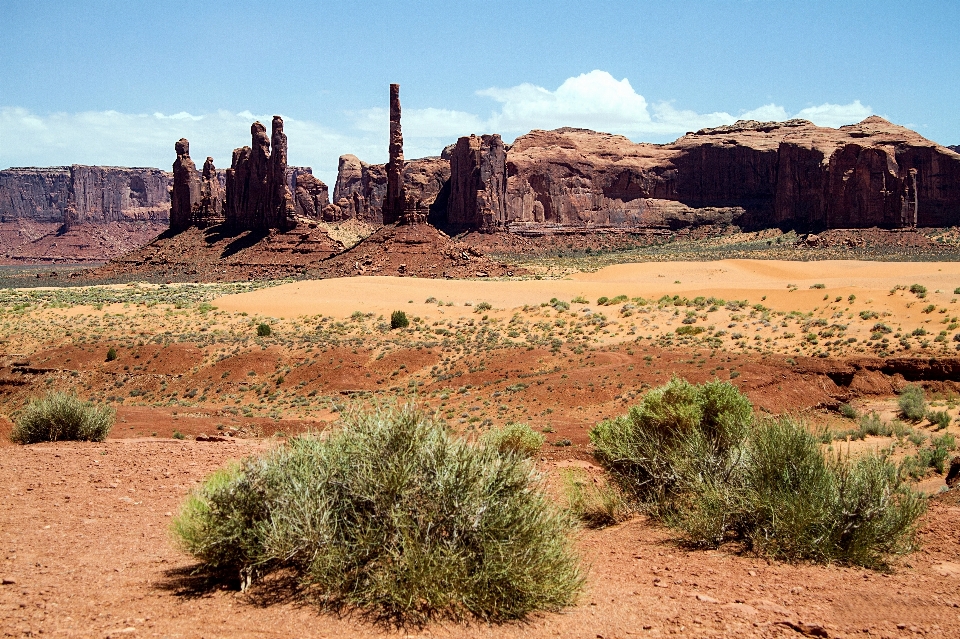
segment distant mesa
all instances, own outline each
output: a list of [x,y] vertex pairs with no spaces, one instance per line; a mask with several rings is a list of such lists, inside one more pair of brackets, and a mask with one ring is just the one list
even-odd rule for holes
[[[270,136],[261,122],[252,123],[250,144],[234,150],[228,170],[218,170],[209,156],[198,172],[186,138],[176,142],[172,174],[149,168],[89,167],[20,168],[0,171],[0,236],[9,257],[42,236],[107,222],[130,224],[141,233],[167,223],[171,232],[215,228],[226,234],[292,232],[304,226],[352,221],[374,227],[430,224],[450,235],[466,232],[505,233],[529,237],[606,231],[663,234],[687,229],[748,231],[774,228],[812,233],[830,229],[944,227],[960,225],[960,147],[941,146],[877,116],[835,130],[803,120],[780,122],[745,121],[690,133],[669,144],[635,143],[622,136],[571,127],[531,131],[506,145],[497,134],[463,136],[436,156],[409,160],[404,157],[399,84],[389,86],[389,161],[372,165],[351,154],[341,155],[333,192],[306,167],[287,166],[287,139],[280,116],[272,118]],[[337,244],[320,241],[327,251]]]

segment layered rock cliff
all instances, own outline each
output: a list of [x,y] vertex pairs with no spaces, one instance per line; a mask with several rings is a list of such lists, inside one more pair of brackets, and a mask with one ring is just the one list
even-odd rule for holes
[[480,137],[473,135],[460,138],[450,154],[450,192],[446,220],[448,226],[455,229],[495,230],[504,226],[507,221],[506,198],[507,175],[506,168],[507,151],[499,135],[484,135]]
[[154,222],[165,222],[169,219],[171,174],[155,168],[138,168],[74,165],[65,167],[15,168],[0,171],[0,222],[13,222],[18,220],[66,224],[149,221]]
[[775,124],[748,121],[689,134],[669,145],[637,144],[621,136],[569,128],[532,132],[518,138],[506,153],[506,198],[503,217],[467,214],[497,201],[487,188],[478,189],[476,201],[461,185],[472,181],[482,163],[497,167],[501,151],[492,147],[484,149],[477,138],[461,138],[452,157],[471,161],[455,160],[446,223],[454,227],[525,232],[545,232],[561,229],[615,229],[678,228],[705,225],[736,225],[746,229],[774,227],[814,230],[829,228],[944,226],[960,224],[960,156],[916,133],[875,116],[857,124],[830,130],[799,119]]

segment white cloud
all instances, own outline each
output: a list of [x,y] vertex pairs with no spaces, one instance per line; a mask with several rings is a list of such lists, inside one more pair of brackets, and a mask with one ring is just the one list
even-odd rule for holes
[[827,103],[817,106],[809,107],[801,110],[793,117],[807,119],[820,126],[835,127],[858,122],[868,117],[874,113],[871,107],[862,105],[858,99],[848,105],[840,105]]
[[563,126],[639,131],[648,130],[651,125],[651,118],[645,98],[634,91],[628,79],[618,81],[605,71],[596,70],[565,80],[555,92],[528,83],[505,89],[495,87],[476,92],[479,96],[489,97],[502,104],[501,111],[489,120],[492,130],[507,131],[528,131],[533,128],[551,129]]
[[745,120],[770,121],[783,121],[790,118],[784,107],[771,103],[746,112],[741,113],[738,119]]
[[804,109],[791,116],[784,107],[773,103],[742,112],[738,117],[722,111],[706,113],[677,108],[670,102],[649,103],[643,96],[635,91],[628,79],[617,80],[605,71],[595,70],[566,80],[554,91],[527,83],[504,89],[495,87],[479,91],[477,95],[491,98],[501,104],[501,111],[491,116],[483,130],[507,133],[523,133],[534,128],[549,129],[565,126],[574,126],[627,135],[631,137],[678,135],[703,128],[731,124],[740,119],[751,119],[767,121],[783,121],[792,117],[809,119],[819,125],[835,127],[860,121],[872,113],[872,109],[858,100],[846,105],[825,104]]

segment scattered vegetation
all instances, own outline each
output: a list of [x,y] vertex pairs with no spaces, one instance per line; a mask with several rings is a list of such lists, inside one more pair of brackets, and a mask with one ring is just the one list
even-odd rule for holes
[[59,392],[51,392],[40,398],[31,399],[23,409],[14,415],[15,426],[11,435],[12,442],[23,444],[31,444],[40,442],[73,440],[78,441],[103,441],[109,433],[114,423],[115,413],[111,407],[100,407],[80,399],[74,394]]
[[599,459],[619,483],[644,509],[681,532],[690,545],[713,548],[727,541],[737,541],[759,554],[779,559],[842,563],[882,568],[888,555],[908,551],[913,547],[917,519],[926,507],[923,498],[903,484],[898,469],[883,456],[868,455],[855,461],[822,453],[818,439],[801,424],[789,419],[754,421],[750,402],[729,383],[713,382],[697,386],[677,378],[651,392],[625,416],[603,422],[590,433]]
[[449,435],[445,428],[411,407],[381,407],[369,412],[347,411],[342,429],[325,438],[296,437],[274,450],[215,473],[188,499],[172,526],[182,548],[225,576],[242,575],[245,582],[285,567],[310,587],[323,608],[353,607],[382,620],[412,625],[441,617],[459,619],[470,616],[492,621],[521,618],[537,609],[554,610],[573,603],[584,582],[570,536],[572,520],[546,496],[541,479],[528,460],[482,443],[475,445]]

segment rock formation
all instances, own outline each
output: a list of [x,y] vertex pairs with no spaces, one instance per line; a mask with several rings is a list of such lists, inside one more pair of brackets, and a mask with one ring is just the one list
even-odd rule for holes
[[[341,219],[353,218],[372,224],[381,224],[386,203],[387,187],[387,164],[368,164],[351,155],[342,155],[339,161],[338,178],[334,188],[333,203],[337,208]],[[427,157],[406,162],[400,177],[406,205],[401,214],[401,220],[410,220],[412,214],[417,215],[422,223],[427,216],[446,215],[446,204],[449,191],[450,165],[448,160],[436,157]]]
[[224,222],[223,207],[224,193],[220,181],[220,177],[214,165],[213,158],[208,156],[203,166],[201,181],[201,192],[200,211],[197,223],[202,226],[211,226]]
[[484,135],[480,137],[473,135],[459,139],[451,153],[450,162],[450,184],[446,220],[447,225],[455,229],[474,229],[486,231],[502,230],[506,222],[506,190],[507,178],[506,165],[507,151],[499,135]]
[[[268,139],[265,127],[258,121],[251,126],[251,146],[245,146],[234,150],[231,167],[226,173],[226,191],[225,218],[228,225],[240,230],[288,229],[295,225],[295,204],[288,184],[287,161],[287,139],[283,131],[283,120],[275,115],[272,122],[272,136]],[[271,154],[271,139],[274,150]]]
[[679,228],[704,225],[737,225],[748,230],[779,226],[803,231],[830,228],[938,226],[960,224],[960,157],[909,130],[873,116],[857,124],[830,130],[802,120],[775,123],[745,122],[691,133],[668,145],[638,144],[619,136],[571,128],[532,132],[517,139],[507,152],[507,188],[505,225],[515,231],[536,233],[559,229],[612,229]]
[[371,165],[361,161],[354,155],[342,155],[339,160],[338,178],[334,188],[333,203],[340,211],[336,214],[343,219],[351,218],[373,224],[383,224],[383,213],[387,187],[386,165],[380,164]]
[[200,213],[201,199],[201,178],[197,171],[194,163],[189,154],[189,143],[187,139],[182,138],[174,144],[177,157],[173,164],[173,183],[171,195],[170,222],[170,228],[177,232],[181,231],[194,224]]
[[309,173],[296,174],[295,183],[295,200],[296,212],[298,216],[328,221],[336,221],[342,218],[338,207],[329,208],[329,198],[327,185]]
[[947,148],[959,154],[960,154],[960,145],[952,145],[945,148]]
[[155,168],[138,168],[73,165],[61,167],[27,168],[11,168],[0,172],[0,222],[14,222],[20,220],[71,225],[76,224],[119,222],[165,222],[169,219],[171,174]]
[[404,166],[403,141],[401,125],[401,108],[399,96],[399,84],[390,84],[389,162],[386,166],[387,188],[385,199],[383,205],[383,224],[390,224],[399,222],[404,213],[406,202],[406,197],[403,185],[402,174]]

